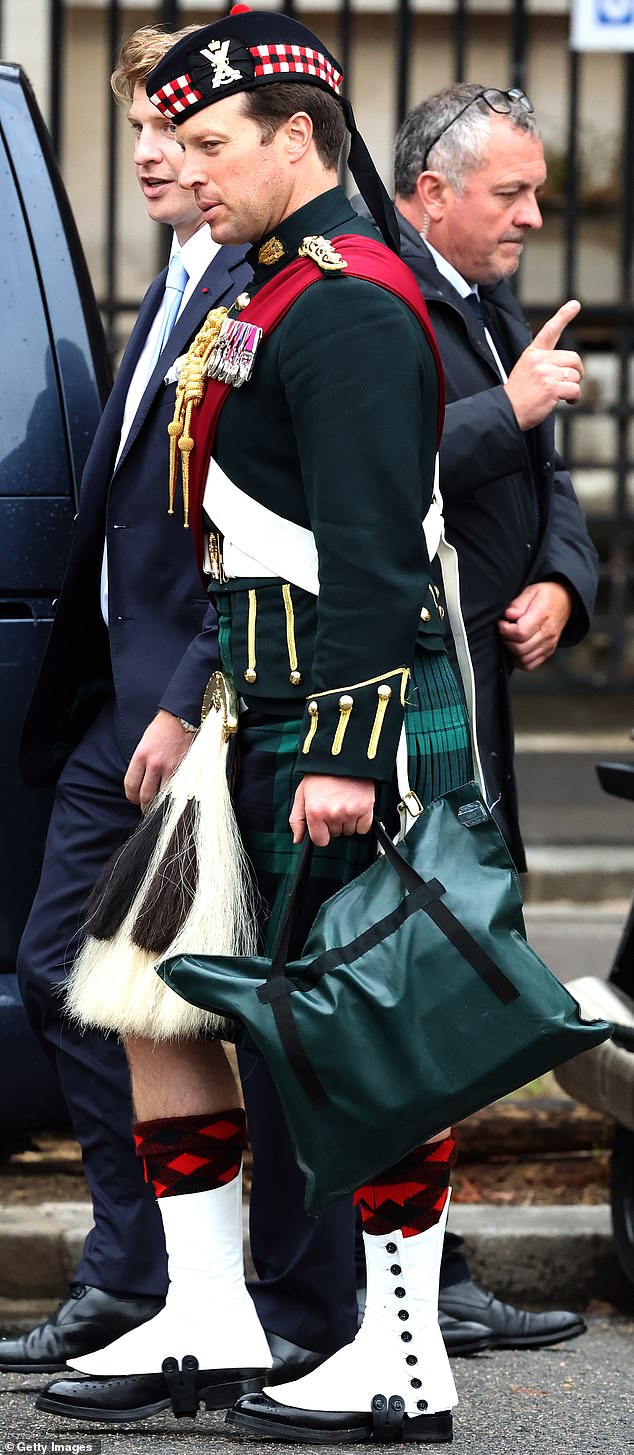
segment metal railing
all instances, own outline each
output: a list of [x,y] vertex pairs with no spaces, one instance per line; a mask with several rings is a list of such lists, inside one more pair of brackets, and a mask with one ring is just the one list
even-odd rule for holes
[[[610,398],[591,399],[561,417],[563,452],[584,499],[584,481],[596,476],[599,463],[603,482],[600,498],[589,499],[587,510],[590,528],[601,555],[601,581],[598,608],[590,641],[572,653],[560,653],[549,667],[523,681],[522,686],[581,687],[627,687],[634,681],[634,639],[631,598],[633,575],[634,466],[632,455],[634,433],[630,378],[634,323],[632,268],[634,233],[634,54],[621,57],[622,191],[611,203],[618,251],[618,281],[615,296],[596,299],[584,308],[577,332],[578,345],[588,357],[596,354],[616,360],[616,387]],[[588,210],[581,179],[580,117],[583,98],[583,56],[567,50],[565,172],[559,204],[561,222],[560,255],[563,298],[579,296],[580,229]],[[121,164],[116,143],[116,106],[111,104],[106,132],[105,184],[106,190],[102,310],[114,346],[123,315],[138,307],[139,300],[121,295],[118,231],[121,189]],[[40,0],[49,28],[49,125],[56,150],[64,166],[65,55],[69,42],[69,0]],[[386,63],[394,68],[395,117],[385,119],[398,126],[412,101],[411,81],[415,17],[411,0],[394,0],[392,42]],[[525,87],[533,20],[526,0],[510,0],[507,14],[508,84]],[[451,12],[451,70],[455,80],[469,79],[465,65],[473,27],[482,13],[469,8],[466,0],[454,0]],[[338,0],[336,15],[336,46],[350,86],[354,85],[359,17],[350,0]],[[160,23],[171,29],[205,16],[204,6],[195,15],[176,0],[164,0],[142,14],[143,23]],[[106,0],[108,60],[114,67],[123,33],[130,28],[130,11],[117,0]],[[600,461],[577,443],[580,422],[597,430],[613,426],[614,443],[608,458],[603,450]],[[536,326],[553,311],[552,303],[532,300],[526,312]],[[163,236],[157,248],[156,266],[164,260],[168,240]],[[0,0],[0,53],[2,49],[4,0]],[[293,13],[293,0],[283,0],[283,10]]]

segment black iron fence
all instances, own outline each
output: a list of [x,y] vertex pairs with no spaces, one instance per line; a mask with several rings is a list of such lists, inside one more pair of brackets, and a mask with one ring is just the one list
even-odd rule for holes
[[[577,345],[597,366],[596,384],[585,391],[583,404],[561,415],[561,447],[573,473],[602,560],[599,604],[590,641],[571,653],[559,653],[553,665],[521,684],[559,687],[624,688],[634,681],[634,635],[632,627],[634,484],[631,356],[634,328],[632,269],[634,229],[634,54],[614,58],[611,75],[619,88],[620,146],[612,187],[590,196],[583,177],[580,137],[586,58],[570,50],[562,32],[566,121],[559,154],[559,171],[545,199],[545,233],[550,229],[559,268],[561,299],[582,296],[581,260],[584,229],[600,222],[603,237],[609,235],[613,276],[610,288],[594,287],[592,302],[584,307],[577,331]],[[119,218],[122,162],[116,142],[116,107],[111,104],[106,131],[103,294],[100,300],[113,348],[140,299],[123,296],[120,286]],[[65,126],[67,56],[73,0],[40,0],[42,19],[48,25],[48,120],[62,169],[69,144]],[[420,95],[412,95],[413,64],[416,54],[418,13],[412,0],[392,0],[390,36],[385,48],[385,65],[392,70],[395,115],[385,117],[385,126],[393,130]],[[138,11],[115,0],[104,0],[99,9],[106,14],[104,69],[115,62],[122,36],[138,24],[159,23],[171,28],[211,18],[209,9],[168,0]],[[526,87],[532,42],[540,19],[525,0],[508,0],[507,8],[497,18],[506,49],[508,84]],[[486,0],[478,0],[478,10],[464,0],[449,0],[451,68],[455,80],[474,79],[467,69],[473,34],[486,9]],[[334,47],[342,60],[349,88],[354,91],[361,14],[353,0],[336,0]],[[542,302],[533,287],[530,299],[524,299],[528,316],[536,326],[553,311],[552,297]],[[14,0],[0,0],[0,54],[4,40],[3,23]],[[160,239],[155,260],[158,266],[164,256],[168,239]],[[283,9],[292,14],[294,0],[283,0]],[[27,65],[26,57],[6,55]],[[601,386],[602,368],[608,382]]]

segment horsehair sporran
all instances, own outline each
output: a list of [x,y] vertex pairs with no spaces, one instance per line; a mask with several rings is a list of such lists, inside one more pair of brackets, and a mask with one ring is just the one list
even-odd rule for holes
[[165,956],[191,952],[246,955],[256,952],[257,916],[250,867],[242,845],[230,795],[227,770],[230,737],[238,725],[230,684],[217,672],[209,684],[202,723],[178,769],[158,795],[140,826],[107,864],[86,911],[86,938],[73,965],[66,992],[67,1013],[83,1026],[159,1040],[186,1038],[222,1031],[223,1019],[194,1008],[167,988],[155,973],[156,962]]

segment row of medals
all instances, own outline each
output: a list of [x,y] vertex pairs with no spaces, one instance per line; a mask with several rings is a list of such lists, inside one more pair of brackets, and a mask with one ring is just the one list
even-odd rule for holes
[[[223,321],[216,343],[210,355],[206,371],[209,377],[239,388],[250,379],[258,346],[262,336],[262,329],[255,324],[228,316]],[[341,273],[348,265],[329,240],[319,236],[311,235],[304,238],[298,250],[298,256],[310,259],[318,265],[323,272]],[[277,262],[284,254],[284,249],[277,238],[271,238],[260,250],[258,261],[270,264]],[[242,312],[250,302],[249,293],[241,293],[236,300],[231,311]]]
[[[218,338],[209,358],[206,371],[209,377],[238,388],[251,378],[256,352],[262,336],[262,329],[255,324],[239,318],[233,318],[228,315],[222,322]],[[245,293],[239,295],[232,307],[240,313],[250,301],[249,295]]]

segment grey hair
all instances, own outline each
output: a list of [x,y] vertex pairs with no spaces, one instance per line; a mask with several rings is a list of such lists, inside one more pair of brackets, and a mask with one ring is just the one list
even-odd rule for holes
[[[441,172],[456,193],[461,194],[468,176],[483,165],[494,113],[480,94],[485,89],[495,89],[472,83],[458,83],[430,97],[413,109],[402,124],[396,136],[394,169],[396,194],[404,198],[414,195],[417,181],[423,170],[432,169]],[[539,136],[533,113],[528,111],[517,101],[511,101],[505,119],[515,127],[535,137]],[[444,127],[448,128],[428,152],[432,141]],[[460,117],[458,112],[470,102],[474,103]]]

